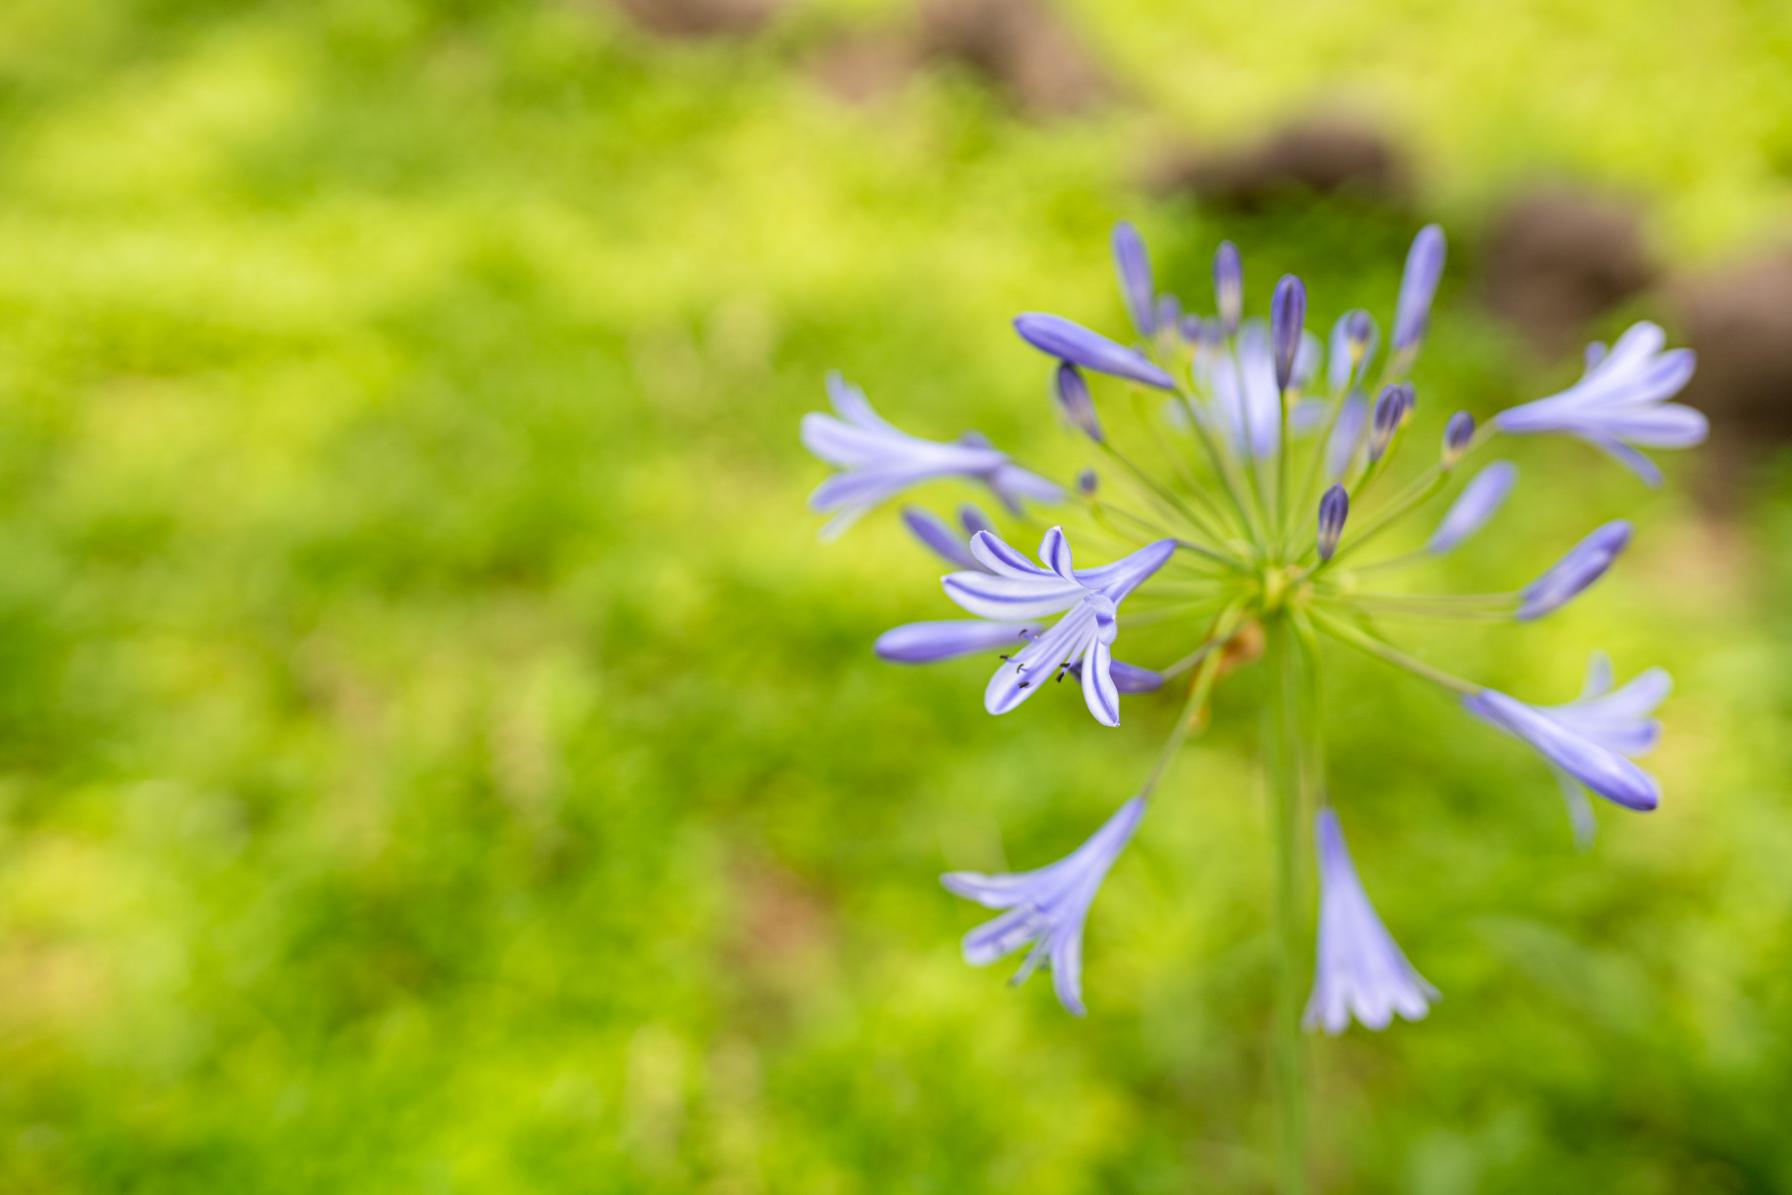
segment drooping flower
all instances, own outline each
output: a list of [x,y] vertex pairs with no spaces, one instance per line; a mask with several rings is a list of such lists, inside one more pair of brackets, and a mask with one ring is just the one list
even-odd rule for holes
[[1047,531],[1040,548],[1041,569],[990,531],[979,533],[971,542],[971,551],[987,571],[961,571],[943,578],[947,595],[967,612],[992,621],[1011,622],[1063,614],[1061,620],[998,668],[985,692],[986,710],[997,715],[1014,709],[1069,664],[1079,664],[1085,702],[1096,719],[1109,727],[1119,725],[1118,689],[1112,673],[1111,646],[1117,635],[1117,605],[1170,558],[1177,546],[1174,539],[1159,540],[1111,564],[1094,569],[1075,570],[1069,546],[1059,527]]
[[1146,807],[1145,799],[1136,797],[1128,801],[1074,852],[1052,864],[1027,872],[990,875],[957,871],[941,876],[942,884],[951,892],[989,908],[1006,910],[1002,915],[967,933],[962,944],[964,959],[972,965],[987,965],[1031,943],[1031,947],[1013,981],[1022,982],[1042,963],[1049,964],[1057,997],[1066,1010],[1079,1017],[1087,1012],[1082,999],[1081,968],[1084,925],[1093,900],[1114,861],[1128,843]]
[[1529,705],[1495,690],[1483,690],[1463,698],[1470,712],[1526,741],[1556,768],[1595,793],[1621,806],[1640,811],[1653,810],[1659,803],[1659,787],[1655,778],[1630,760],[1651,750],[1659,736],[1659,725],[1651,715],[1672,687],[1668,673],[1658,668],[1648,670],[1613,692],[1609,664],[1595,659],[1581,697],[1566,705],[1551,707]]
[[1015,318],[1014,326],[1019,335],[1032,346],[1054,357],[1096,372],[1124,378],[1163,390],[1175,390],[1175,382],[1171,375],[1140,352],[1123,346],[1063,317],[1041,313],[1028,313]]
[[[1609,656],[1597,651],[1591,656],[1582,692],[1575,701],[1552,711],[1557,720],[1618,753],[1635,757],[1649,752],[1659,739],[1660,723],[1651,715],[1671,690],[1671,678],[1659,667],[1642,673],[1619,691],[1613,692],[1613,672]],[[1577,845],[1584,849],[1590,844],[1595,831],[1593,812],[1584,786],[1562,769],[1551,764],[1563,793]]]
[[814,455],[843,470],[818,486],[810,498],[811,509],[835,515],[824,530],[824,537],[834,537],[875,506],[915,484],[932,479],[955,476],[981,481],[1011,510],[1019,514],[1024,499],[1052,503],[1064,499],[1063,488],[1014,464],[1008,457],[974,434],[954,444],[928,441],[902,431],[876,414],[861,389],[846,383],[837,373],[827,376],[830,397],[838,417],[814,412],[802,417],[802,442]]
[[1519,621],[1533,621],[1557,610],[1602,577],[1626,546],[1631,536],[1631,526],[1627,521],[1617,520],[1601,526],[1581,541],[1559,561],[1522,591],[1522,604],[1517,614]]
[[1692,349],[1663,350],[1666,334],[1654,323],[1640,322],[1626,331],[1608,353],[1588,354],[1589,365],[1580,381],[1559,393],[1514,407],[1497,415],[1494,422],[1503,431],[1514,434],[1561,433],[1577,437],[1607,452],[1651,485],[1661,482],[1660,470],[1638,448],[1685,448],[1704,441],[1709,427],[1705,415],[1693,408],[1668,401],[1686,385],[1697,363]]
[[1328,807],[1317,814],[1315,828],[1321,891],[1321,901],[1315,981],[1303,1020],[1307,1029],[1322,1028],[1330,1035],[1342,1033],[1353,1017],[1366,1028],[1383,1030],[1397,1014],[1412,1022],[1425,1018],[1431,1002],[1439,999],[1439,992],[1414,969],[1382,924],[1359,880],[1335,814]]
[[1444,517],[1426,545],[1426,551],[1436,556],[1447,553],[1481,529],[1502,506],[1517,480],[1517,468],[1509,462],[1499,461],[1486,466],[1470,480]]

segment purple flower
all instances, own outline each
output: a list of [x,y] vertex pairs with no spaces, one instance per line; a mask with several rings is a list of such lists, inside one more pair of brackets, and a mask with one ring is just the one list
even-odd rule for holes
[[1318,515],[1317,550],[1321,561],[1330,560],[1335,552],[1348,515],[1349,505],[1348,493],[1342,485],[1334,484],[1326,490],[1320,501]]
[[1321,809],[1316,818],[1316,838],[1321,888],[1321,902],[1315,983],[1303,1019],[1307,1029],[1323,1027],[1330,1036],[1343,1032],[1352,1017],[1368,1029],[1385,1029],[1395,1013],[1412,1022],[1423,1019],[1440,993],[1416,972],[1382,924],[1361,885],[1333,810]]
[[1501,507],[1516,482],[1518,469],[1509,462],[1501,461],[1486,466],[1470,480],[1449,510],[1426,545],[1426,551],[1435,555],[1447,553],[1481,529]]
[[1555,611],[1596,582],[1608,569],[1628,544],[1632,527],[1627,521],[1618,520],[1601,526],[1576,545],[1557,563],[1522,591],[1522,605],[1516,616],[1521,621],[1532,621]]
[[1223,334],[1229,337],[1235,333],[1242,317],[1242,268],[1238,251],[1228,240],[1218,246],[1214,262],[1214,277],[1217,309]]
[[1130,316],[1140,335],[1150,338],[1158,328],[1152,273],[1147,252],[1141,237],[1131,223],[1119,222],[1112,232],[1112,247],[1124,300]]
[[1010,510],[1020,513],[1023,498],[1052,503],[1064,499],[1061,487],[1013,464],[1008,457],[974,435],[952,444],[924,440],[907,434],[876,415],[862,391],[831,372],[826,382],[838,417],[816,413],[804,415],[801,427],[803,444],[816,456],[843,470],[820,485],[810,498],[811,508],[835,516],[823,530],[824,537],[833,538],[876,505],[915,484],[940,477],[957,476],[983,481]]
[[1579,699],[1564,706],[1534,707],[1497,691],[1485,690],[1463,699],[1470,712],[1526,741],[1561,773],[1608,800],[1633,810],[1648,811],[1657,807],[1660,796],[1657,780],[1630,760],[1649,751],[1659,739],[1659,724],[1651,715],[1672,688],[1669,676],[1662,668],[1650,669],[1613,692],[1609,663],[1597,656],[1589,669],[1588,681]]
[[1054,375],[1053,391],[1061,410],[1069,421],[1096,443],[1103,442],[1103,435],[1086,381],[1076,366],[1068,362],[1061,362]]
[[1301,346],[1306,304],[1305,289],[1299,278],[1286,274],[1278,283],[1272,297],[1271,337],[1276,385],[1279,391],[1286,391],[1294,380],[1296,358]]
[[1082,939],[1086,917],[1093,900],[1115,859],[1128,843],[1147,805],[1139,796],[1128,801],[1082,845],[1063,859],[1033,871],[992,875],[964,872],[946,873],[940,881],[952,893],[1005,913],[964,935],[962,954],[969,964],[984,966],[1032,944],[1013,982],[1023,982],[1042,962],[1050,965],[1056,994],[1063,1007],[1075,1016],[1085,1015],[1081,986]]
[[1047,354],[1097,372],[1120,377],[1165,390],[1175,390],[1175,382],[1170,375],[1137,350],[1126,348],[1107,338],[1069,320],[1051,314],[1027,313],[1015,318],[1014,325],[1019,335],[1034,347]]
[[987,570],[951,573],[942,582],[949,597],[971,614],[998,622],[1019,622],[1061,613],[1065,615],[1049,630],[1035,638],[996,671],[986,691],[986,709],[995,716],[1011,711],[1068,665],[1079,664],[1085,702],[1097,720],[1107,726],[1119,725],[1118,689],[1112,673],[1111,645],[1117,634],[1117,604],[1164,564],[1177,547],[1174,539],[1159,540],[1109,565],[1087,570],[1073,569],[1070,548],[1060,528],[1047,531],[1039,552],[1047,567],[1040,568],[989,531],[974,537],[970,550]]
[[1575,436],[1607,452],[1650,485],[1660,484],[1660,471],[1638,447],[1684,448],[1704,441],[1709,427],[1705,416],[1693,408],[1666,401],[1682,390],[1694,371],[1696,357],[1689,348],[1662,352],[1666,336],[1658,326],[1643,321],[1629,328],[1608,353],[1588,355],[1589,365],[1581,379],[1565,391],[1509,409],[1495,417],[1497,427],[1512,434],[1561,433]]
[[1427,329],[1431,306],[1442,271],[1445,257],[1445,240],[1443,232],[1437,225],[1427,225],[1417,234],[1408,253],[1397,303],[1393,345],[1395,351],[1405,350],[1417,345]]
[[[1649,752],[1659,739],[1660,723],[1651,716],[1671,690],[1671,679],[1660,667],[1645,672],[1614,693],[1611,660],[1602,651],[1592,654],[1582,692],[1575,702],[1553,709],[1556,720],[1624,755],[1635,757]],[[1577,845],[1584,848],[1590,844],[1594,833],[1593,812],[1585,790],[1575,778],[1558,767],[1552,766],[1564,795]]]

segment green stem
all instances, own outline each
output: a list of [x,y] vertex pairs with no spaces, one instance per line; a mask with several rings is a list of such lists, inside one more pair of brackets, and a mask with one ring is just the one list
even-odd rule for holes
[[1273,695],[1270,704],[1270,732],[1266,739],[1274,849],[1273,913],[1277,958],[1273,1038],[1274,1073],[1279,1125],[1279,1165],[1283,1195],[1302,1195],[1307,1190],[1305,1048],[1301,1025],[1301,960],[1305,921],[1300,900],[1300,842],[1306,802],[1303,798],[1303,733],[1303,708],[1307,705],[1297,633],[1286,611],[1270,618],[1265,626]]

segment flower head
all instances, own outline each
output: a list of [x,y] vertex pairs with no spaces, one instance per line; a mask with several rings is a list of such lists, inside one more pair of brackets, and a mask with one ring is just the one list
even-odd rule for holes
[[1667,401],[1684,387],[1694,372],[1695,356],[1689,348],[1664,351],[1665,333],[1654,323],[1641,322],[1628,329],[1609,352],[1588,355],[1588,367],[1580,380],[1564,391],[1511,408],[1495,417],[1496,426],[1510,434],[1560,433],[1574,436],[1601,448],[1652,485],[1661,482],[1660,471],[1638,448],[1685,448],[1704,441],[1709,427],[1705,416],[1693,408]]
[[971,435],[957,443],[941,443],[910,436],[876,414],[861,390],[845,382],[838,374],[830,374],[826,382],[838,417],[812,412],[802,419],[802,443],[819,458],[843,470],[816,489],[809,502],[813,510],[835,514],[823,534],[834,537],[873,507],[917,483],[943,477],[956,476],[981,481],[1009,508],[1018,513],[1023,500],[1058,502],[1065,496],[1060,486],[1017,466],[979,436]]
[[1085,1015],[1081,981],[1082,940],[1085,921],[1092,901],[1116,858],[1128,843],[1145,809],[1145,799],[1135,797],[1121,806],[1087,841],[1063,859],[1030,872],[990,875],[966,872],[951,872],[941,876],[942,885],[955,894],[1004,913],[965,935],[962,946],[965,961],[973,965],[987,965],[1031,943],[1031,947],[1013,982],[1022,982],[1042,963],[1050,964],[1055,991],[1063,1007],[1074,1015]]
[[971,614],[1002,623],[1061,614],[1065,617],[998,668],[986,691],[986,710],[1000,715],[1015,708],[1067,666],[1079,664],[1085,701],[1096,719],[1109,727],[1119,725],[1118,689],[1112,674],[1111,646],[1117,634],[1117,604],[1166,563],[1176,547],[1175,540],[1159,540],[1109,565],[1085,571],[1073,568],[1070,546],[1059,527],[1048,530],[1040,547],[1041,568],[991,532],[981,532],[971,542],[971,551],[986,570],[956,572],[943,579],[947,596]]
[[1410,1021],[1422,1020],[1439,994],[1411,965],[1380,921],[1358,878],[1335,814],[1328,808],[1318,812],[1315,828],[1321,890],[1321,904],[1315,981],[1303,1020],[1308,1029],[1321,1027],[1332,1036],[1342,1032],[1353,1017],[1368,1029],[1383,1030],[1396,1013]]
[[[1470,457],[1498,436],[1560,431],[1589,440],[1652,479],[1638,446],[1688,445],[1704,435],[1703,415],[1667,402],[1691,373],[1691,354],[1664,351],[1660,329],[1638,324],[1610,350],[1589,349],[1585,377],[1568,391],[1505,411],[1481,426],[1464,410],[1439,423],[1441,449],[1403,483],[1393,476],[1418,404],[1408,373],[1425,336],[1444,261],[1444,235],[1433,225],[1421,230],[1408,253],[1387,350],[1370,380],[1377,325],[1365,311],[1350,311],[1332,324],[1326,370],[1318,339],[1305,331],[1307,291],[1292,274],[1276,287],[1266,320],[1244,321],[1238,251],[1222,243],[1214,261],[1216,313],[1185,313],[1177,296],[1159,290],[1137,232],[1125,224],[1114,231],[1115,260],[1139,342],[1131,347],[1054,315],[1024,314],[1014,322],[1022,338],[1056,359],[1055,405],[1103,454],[1100,488],[1085,468],[1073,510],[1120,555],[1103,567],[1076,569],[1062,528],[1046,533],[1037,563],[1011,548],[981,517],[962,513],[957,526],[911,507],[903,516],[912,533],[956,570],[942,580],[948,596],[973,617],[896,626],[877,639],[878,655],[905,664],[983,653],[1002,655],[984,695],[988,713],[1007,713],[1051,680],[1075,679],[1097,721],[1117,725],[1120,694],[1176,691],[1182,704],[1136,797],[1077,852],[1048,868],[1013,876],[946,876],[947,887],[1006,913],[966,937],[966,957],[983,963],[1031,943],[1021,974],[1050,959],[1065,1006],[1080,1013],[1080,928],[1096,889],[1188,735],[1200,732],[1223,678],[1264,654],[1273,658],[1278,819],[1312,792],[1293,747],[1319,731],[1300,725],[1315,664],[1337,643],[1459,695],[1470,713],[1526,741],[1546,759],[1564,786],[1579,837],[1591,833],[1588,791],[1635,810],[1659,803],[1657,781],[1633,762],[1659,734],[1652,713],[1667,692],[1667,675],[1655,669],[1614,691],[1608,664],[1597,660],[1580,699],[1561,707],[1532,706],[1403,651],[1388,624],[1400,618],[1533,621],[1563,606],[1610,570],[1632,536],[1627,520],[1606,522],[1520,592],[1435,594],[1383,578],[1426,565],[1480,533],[1514,489],[1516,467],[1500,460],[1472,474],[1421,550],[1371,554],[1382,532],[1419,518]],[[1397,948],[1366,897],[1330,809],[1317,822],[1321,899],[1318,965],[1306,1022],[1336,1034],[1353,1019],[1373,1028],[1424,1016],[1437,994]],[[848,471],[830,483],[863,504],[915,478],[950,473],[982,479],[1000,494],[1014,494],[1013,465],[978,438],[945,445],[913,440],[881,422],[849,391],[841,415],[815,428],[827,456]],[[1157,623],[1161,635],[1187,634],[1165,663],[1139,668],[1112,658],[1122,623]],[[1096,419],[1099,373],[1170,392],[1162,404],[1136,404],[1137,419]],[[1292,432],[1321,431],[1297,444]]]

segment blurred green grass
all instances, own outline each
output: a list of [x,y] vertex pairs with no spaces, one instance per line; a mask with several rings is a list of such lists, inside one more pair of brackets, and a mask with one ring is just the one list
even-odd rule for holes
[[[1136,156],[1168,127],[1220,136],[1340,87],[1413,140],[1465,262],[1477,213],[1522,174],[1568,170],[1648,197],[1667,249],[1688,257],[1737,249],[1786,213],[1791,156],[1784,6],[1727,5],[1692,23],[1666,4],[1529,3],[1501,15],[1291,3],[1193,15],[1168,4],[1077,5],[1078,24],[1139,95],[1106,113],[1044,129],[1019,123],[967,79],[930,76],[858,111],[828,100],[797,65],[836,28],[896,12],[876,2],[808,5],[756,42],[673,45],[641,37],[604,7],[336,0],[305,5],[21,0],[0,18],[0,1100],[0,1188],[9,1191],[1160,1191],[1264,1186],[1264,858],[1249,674],[1238,677],[1092,919],[1086,1023],[956,958],[972,914],[937,889],[938,870],[1053,857],[1126,793],[1171,714],[1147,701],[1102,735],[1067,700],[982,718],[977,665],[892,671],[868,655],[878,629],[940,610],[927,561],[886,516],[823,549],[802,500],[822,473],[794,441],[832,366],[923,435],[979,427],[1029,461],[1067,470],[1077,450],[1042,414],[1042,370],[1004,321],[1036,306],[1111,325],[1119,315],[1101,245],[1113,218],[1139,220],[1179,289],[1199,294],[1213,241],[1238,240],[1256,297],[1285,269],[1308,277],[1317,323],[1357,303],[1386,311],[1411,219],[1351,203],[1286,203],[1233,222],[1129,192]],[[1330,682],[1332,784],[1377,904],[1445,1000],[1424,1025],[1317,1045],[1316,1125],[1328,1190],[1772,1191],[1792,1184],[1778,1111],[1792,1094],[1787,686],[1792,499],[1772,468],[1732,484],[1736,517],[1722,523],[1553,444],[1522,453],[1526,489],[1454,579],[1523,578],[1595,519],[1635,510],[1644,534],[1616,577],[1543,626],[1421,641],[1470,673],[1546,700],[1573,691],[1589,646],[1675,671],[1660,814],[1603,820],[1595,852],[1573,854],[1552,780],[1533,760],[1430,694],[1341,658]],[[1476,319],[1458,263],[1418,378],[1422,393],[1483,413],[1559,380]]]

